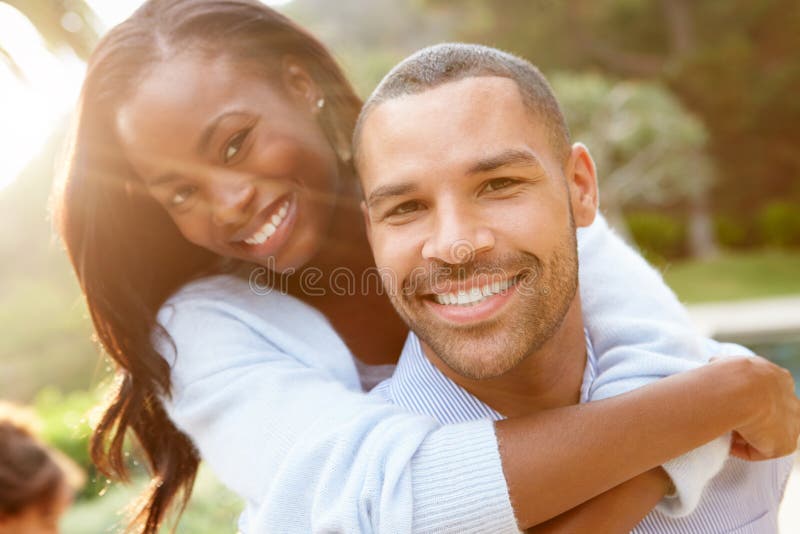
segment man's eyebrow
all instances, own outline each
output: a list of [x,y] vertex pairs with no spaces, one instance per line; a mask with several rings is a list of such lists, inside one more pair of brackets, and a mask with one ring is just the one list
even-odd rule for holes
[[476,163],[468,170],[468,174],[475,174],[492,171],[507,166],[534,166],[544,168],[538,157],[533,153],[526,150],[510,149],[495,155],[480,160]]
[[223,113],[214,118],[204,129],[200,137],[196,147],[196,152],[200,155],[204,154],[207,150],[209,144],[220,124],[227,118],[234,115],[247,115],[246,112],[239,110],[231,110]]
[[371,207],[379,201],[392,197],[408,194],[416,191],[419,189],[418,185],[410,182],[403,182],[405,183],[389,184],[378,187],[371,192],[367,200],[367,206]]

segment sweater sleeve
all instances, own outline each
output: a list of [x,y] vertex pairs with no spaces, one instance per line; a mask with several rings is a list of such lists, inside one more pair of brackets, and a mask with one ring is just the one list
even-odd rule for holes
[[[598,400],[622,394],[667,376],[695,368],[707,362],[710,356],[694,330],[687,312],[656,270],[610,229],[599,213],[594,223],[578,232],[580,289],[585,324],[597,358],[597,376],[589,392],[589,400]],[[729,452],[730,436],[723,436],[664,465],[676,488],[676,495],[663,499],[658,508],[667,514],[678,516],[691,513],[697,505],[704,487],[721,469]]]
[[[492,422],[484,420],[443,427],[427,416],[412,414],[361,392],[353,361],[337,353],[335,359],[312,354],[314,346],[273,336],[259,318],[216,301],[188,299],[172,305],[158,317],[172,341],[157,337],[159,346],[172,367],[173,393],[164,403],[174,423],[192,438],[202,457],[223,482],[246,500],[247,507],[242,529],[249,534],[268,532],[517,532]],[[316,326],[302,317],[294,317],[312,333]]]

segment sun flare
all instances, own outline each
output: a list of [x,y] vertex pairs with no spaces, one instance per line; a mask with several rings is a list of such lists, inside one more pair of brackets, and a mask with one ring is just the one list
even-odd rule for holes
[[[55,54],[48,50],[33,25],[19,11],[7,4],[0,2],[0,50],[4,49],[18,66],[21,76],[0,56],[0,191],[11,183],[37,154],[54,129],[73,109],[78,96],[85,71],[85,64],[75,56],[67,53]],[[88,3],[96,13],[104,28],[110,28],[126,18],[142,4],[142,0],[89,0]],[[274,0],[264,2],[270,5],[283,5],[292,0]],[[67,29],[74,21],[66,16],[61,24]]]

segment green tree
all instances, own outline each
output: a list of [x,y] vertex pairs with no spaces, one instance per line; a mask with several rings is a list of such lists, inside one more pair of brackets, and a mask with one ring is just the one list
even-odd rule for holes
[[574,139],[583,142],[590,148],[599,172],[602,205],[608,217],[617,228],[624,229],[622,210],[638,203],[655,204],[683,202],[689,203],[704,196],[713,180],[712,166],[705,151],[706,133],[701,123],[684,109],[674,96],[656,82],[618,81],[596,74],[555,73],[551,78],[552,85],[562,105]]
[[458,30],[461,39],[488,43],[524,55],[546,70],[598,68],[611,75],[660,81],[678,97],[685,107],[700,118],[710,134],[709,147],[720,177],[712,197],[715,208],[739,213],[752,213],[754,207],[774,198],[797,193],[800,176],[800,98],[800,30],[800,3],[795,0],[730,1],[652,0],[427,0],[428,5],[449,7],[462,22]]
[[424,46],[450,39],[457,21],[450,17],[448,11],[434,9],[417,0],[336,0],[295,0],[280,9],[308,29],[331,49],[344,67],[349,77],[360,94],[364,96],[368,95],[390,68],[404,57]]

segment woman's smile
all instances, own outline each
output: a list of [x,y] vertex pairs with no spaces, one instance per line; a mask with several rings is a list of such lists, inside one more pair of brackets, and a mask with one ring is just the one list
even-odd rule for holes
[[266,258],[275,256],[281,249],[290,237],[297,218],[297,207],[296,194],[290,193],[279,198],[272,202],[258,214],[254,218],[242,231],[236,233],[231,239],[231,244],[244,253],[252,257],[254,263],[263,263]]

